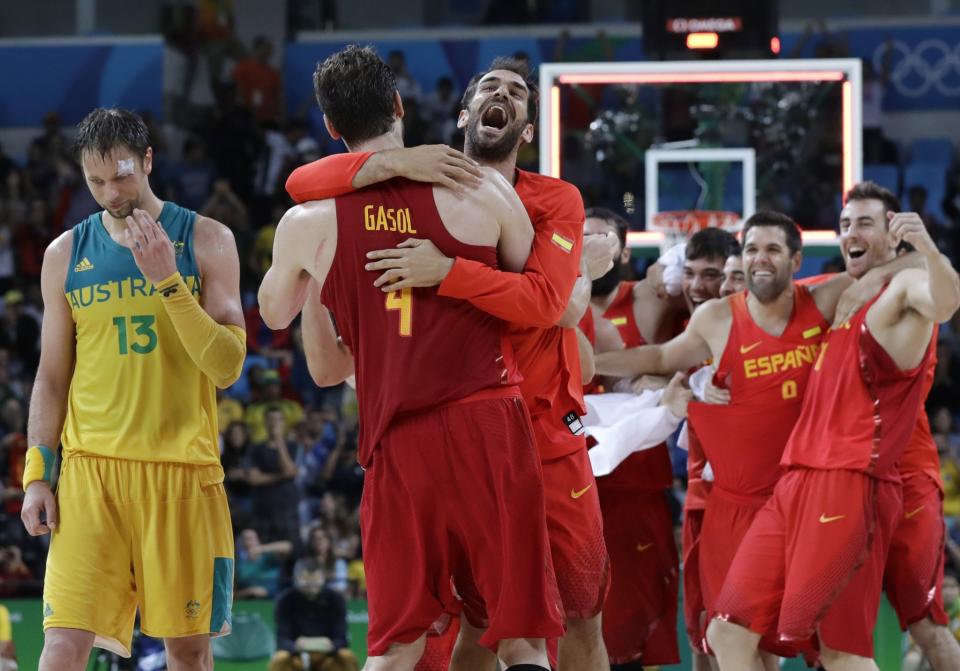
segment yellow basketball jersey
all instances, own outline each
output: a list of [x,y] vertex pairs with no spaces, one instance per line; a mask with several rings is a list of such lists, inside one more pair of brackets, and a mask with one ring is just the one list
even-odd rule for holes
[[[74,227],[72,256],[64,288],[76,327],[76,363],[69,391],[67,414],[61,438],[65,456],[85,454],[144,461],[188,463],[202,465],[219,464],[216,394],[214,384],[194,363],[185,350],[152,284],[141,274],[130,251],[113,240],[102,223],[99,211]],[[195,213],[167,201],[158,220],[173,241],[178,269],[195,296],[200,297],[201,279],[193,248]]]

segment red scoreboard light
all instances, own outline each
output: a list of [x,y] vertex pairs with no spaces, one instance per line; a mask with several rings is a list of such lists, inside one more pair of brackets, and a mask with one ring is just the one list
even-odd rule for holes
[[775,56],[779,51],[778,41],[774,43],[778,30],[778,4],[771,0],[646,0],[643,4],[643,31],[644,47],[648,57],[652,59],[716,58],[720,57],[753,58]]

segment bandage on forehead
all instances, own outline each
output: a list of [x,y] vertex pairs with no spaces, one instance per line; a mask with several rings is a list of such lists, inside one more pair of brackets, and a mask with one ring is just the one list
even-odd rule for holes
[[119,159],[117,162],[117,176],[125,176],[134,174],[134,161],[131,157],[126,159]]

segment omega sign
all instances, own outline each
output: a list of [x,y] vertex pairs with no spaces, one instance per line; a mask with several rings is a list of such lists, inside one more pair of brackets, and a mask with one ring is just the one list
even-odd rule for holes
[[741,31],[742,21],[740,17],[717,17],[715,18],[674,18],[666,20],[666,28],[668,33],[683,34],[702,32],[712,32],[716,33]]

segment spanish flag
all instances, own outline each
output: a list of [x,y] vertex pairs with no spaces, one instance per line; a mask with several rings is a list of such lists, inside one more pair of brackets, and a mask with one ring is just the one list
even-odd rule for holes
[[568,240],[559,234],[554,232],[551,239],[552,242],[568,253],[571,252],[574,245],[573,241]]

